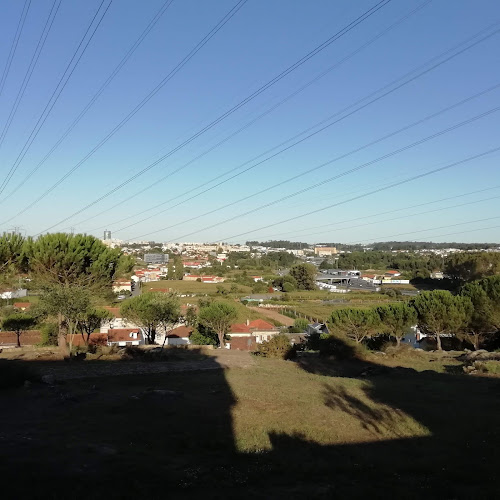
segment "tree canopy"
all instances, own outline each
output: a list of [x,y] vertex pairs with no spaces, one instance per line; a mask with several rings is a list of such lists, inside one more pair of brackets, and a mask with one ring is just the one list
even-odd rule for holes
[[289,275],[294,278],[297,284],[298,289],[303,290],[312,290],[316,289],[315,280],[317,272],[316,267],[311,264],[298,264],[290,267]]
[[220,347],[223,347],[225,343],[225,336],[228,332],[232,323],[237,319],[237,311],[234,305],[220,301],[216,301],[200,309],[198,320],[206,327],[211,329],[217,333]]
[[417,312],[418,324],[420,329],[425,333],[429,335],[433,335],[436,339],[438,350],[442,350],[441,341],[441,335],[446,334],[456,334],[466,330],[472,313],[473,307],[472,303],[469,297],[459,296],[452,295],[449,291],[441,290],[437,290],[429,292],[423,292],[413,300],[413,305]]
[[150,344],[155,344],[157,331],[159,327],[163,329],[166,336],[168,330],[176,323],[180,320],[180,303],[177,295],[173,293],[166,294],[150,292],[132,298],[123,303],[120,310],[123,317],[140,326],[144,332]]

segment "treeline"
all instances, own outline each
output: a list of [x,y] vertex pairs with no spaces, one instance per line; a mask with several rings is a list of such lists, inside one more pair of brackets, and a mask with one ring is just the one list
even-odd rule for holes
[[395,241],[390,241],[386,242],[376,242],[369,244],[362,245],[358,244],[348,244],[329,242],[318,243],[318,245],[335,246],[338,250],[349,251],[363,251],[367,249],[377,251],[410,251],[440,249],[447,249],[451,248],[465,251],[476,250],[484,250],[498,248],[500,247],[500,243],[465,243],[451,242],[437,243],[433,242]]
[[442,350],[441,342],[443,337],[455,337],[477,349],[486,343],[490,344],[497,337],[500,326],[500,276],[492,276],[463,285],[457,294],[442,290],[423,292],[409,302],[402,302],[365,309],[355,308],[344,308],[333,311],[328,320],[330,327],[334,333],[344,335],[359,343],[384,335],[395,339],[398,345],[411,326],[417,325],[421,332],[436,340],[437,349]]
[[312,246],[307,243],[303,242],[293,242],[286,240],[271,240],[266,242],[252,241],[247,241],[246,245],[251,247],[254,246],[262,246],[270,248],[281,248],[289,250],[296,250],[309,248]]
[[242,270],[249,269],[271,270],[288,267],[292,265],[296,262],[297,258],[293,255],[287,252],[273,252],[260,257],[254,257],[248,252],[243,253],[241,252],[230,252],[225,262],[225,265],[229,265],[233,267],[237,267]]
[[[433,271],[442,269],[443,262],[441,257],[434,255],[418,255],[410,253],[397,253],[378,251],[369,251],[365,252],[355,252],[347,254],[339,254],[338,267],[342,269],[390,269],[399,270],[410,278],[428,278]],[[321,268],[334,267],[332,263],[322,263]]]

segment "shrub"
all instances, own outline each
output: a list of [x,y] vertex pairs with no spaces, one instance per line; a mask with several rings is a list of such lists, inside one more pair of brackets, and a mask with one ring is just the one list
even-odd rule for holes
[[362,354],[362,348],[357,344],[346,337],[343,337],[332,334],[314,334],[309,336],[307,343],[307,349],[312,350],[319,351],[321,356],[333,356],[338,359],[350,359],[358,357]]
[[217,345],[217,340],[213,337],[208,336],[203,334],[198,331],[194,331],[191,335],[190,340],[191,344],[196,345]]
[[282,359],[286,360],[288,359],[292,359],[296,357],[296,349],[292,345],[288,337],[284,334],[280,334],[273,337],[268,341],[264,341],[264,342],[258,345],[258,349],[255,354],[265,357]]
[[0,389],[5,389],[23,386],[25,381],[35,382],[39,380],[40,378],[37,372],[22,362],[9,360],[0,360]]
[[58,325],[55,323],[49,322],[51,323],[45,323],[40,327],[41,335],[41,339],[40,346],[54,346],[58,344]]

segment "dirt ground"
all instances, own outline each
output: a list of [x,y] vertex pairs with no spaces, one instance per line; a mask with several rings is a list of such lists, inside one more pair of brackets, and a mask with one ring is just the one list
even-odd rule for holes
[[294,322],[294,319],[279,313],[277,311],[270,309],[254,307],[249,307],[249,309],[253,310],[271,319],[278,321],[286,326],[293,326]]

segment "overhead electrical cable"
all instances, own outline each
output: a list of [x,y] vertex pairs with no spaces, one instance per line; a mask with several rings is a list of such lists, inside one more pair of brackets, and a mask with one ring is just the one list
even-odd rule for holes
[[[318,187],[360,170],[421,144],[468,124],[485,117],[500,110],[500,105],[487,111],[419,140],[405,146],[368,162],[362,164],[288,195],[277,199],[241,214],[236,215],[219,223],[204,227],[203,230],[209,229],[243,216],[250,214],[276,204],[280,202]],[[455,107],[463,102],[461,102],[439,111],[413,123],[395,131],[367,144],[332,159],[308,170],[264,189],[230,203],[191,218],[162,228],[147,234],[154,234],[198,219],[224,209],[261,194],[308,174],[325,166],[330,165],[385,139],[429,120]],[[195,234],[200,231],[195,231],[184,235],[183,234],[182,238]]]
[[[426,232],[434,230],[460,226],[462,225],[493,220],[499,219],[500,215],[498,216],[494,216],[486,218],[478,219],[470,221],[464,221],[459,223],[453,224],[449,224],[441,226],[420,230],[407,232],[386,236],[381,237],[380,240],[384,241],[388,238],[398,237],[410,234],[414,234],[419,233]],[[356,243],[361,243],[366,242],[372,240],[363,240]],[[355,242],[351,244],[356,244]]]
[[[401,211],[437,203],[463,197],[485,192],[500,188],[500,185],[497,185],[479,190],[471,191],[448,197],[443,198],[436,200],[428,201],[409,206],[399,206],[398,208],[386,211],[354,218],[332,222],[334,223],[323,224],[316,226],[311,226],[300,231],[308,231],[317,229],[330,228],[342,224],[348,224],[357,221],[397,212],[401,212]],[[297,235],[297,230],[289,231],[282,233],[274,233],[269,237],[280,237],[287,236],[291,239],[300,238],[313,235],[322,234],[322,232],[318,233],[318,232],[301,235]],[[297,236],[288,236],[292,234]]]
[[[32,143],[33,143],[64,89],[95,34],[111,5],[113,0],[110,0],[105,8],[102,8],[106,0],[102,0],[100,5],[92,19],[79,44],[45,107],[37,121],[24,145],[0,187],[0,193],[1,195],[27,153]],[[94,21],[100,16],[97,22]],[[92,29],[90,36],[87,36]]]
[[73,173],[98,150],[117,132],[144,106],[168,83],[197,52],[233,17],[248,0],[240,0],[216,25],[167,75],[139,104],[120,121],[91,151],[61,178],[41,195],[21,211],[12,217],[11,220],[17,217],[31,208],[53,191]]
[[[297,61],[244,99],[180,144],[157,160],[144,168],[106,193],[47,229],[49,230],[63,223],[98,203],[142,175],[161,162],[212,128],[226,118],[251,101],[313,57],[329,46],[335,41],[351,30],[390,2],[392,0],[382,0],[338,32]],[[76,165],[60,180],[40,197],[31,204],[31,207],[50,192],[81,165],[84,161],[93,154],[94,150],[89,154]]]
[[[433,0],[427,0],[380,32],[349,54],[333,65],[324,70],[311,80],[304,84],[281,100],[224,138],[181,166],[163,176],[147,186],[131,194],[124,199],[96,214],[76,224],[78,226],[117,208],[150,189],[189,166],[227,142],[265,117],[327,75],[392,30],[398,26],[431,2]],[[257,159],[253,158],[243,164],[215,177],[210,180],[175,197],[129,217],[113,223],[101,226],[98,229],[106,227],[123,221],[154,209],[187,194],[202,188],[206,190],[206,184],[213,182]],[[273,150],[268,150],[257,158],[267,153]],[[309,127],[305,132],[310,131],[313,127]]]
[[7,119],[0,135],[0,147],[1,147],[7,134],[15,115],[24,95],[30,80],[46,41],[60,6],[62,0],[54,0],[36,47],[25,74],[22,82],[12,106]]
[[98,99],[118,74],[134,53],[139,47],[150,32],[155,26],[173,2],[175,0],[167,0],[156,13],[147,26],[138,38],[132,45],[124,56],[108,77],[97,91],[78,115],[67,128],[48,152],[32,170],[28,174],[8,195],[3,198],[2,202],[8,199],[20,189],[38,170],[50,157],[92,107]]
[[338,202],[280,221],[242,233],[225,238],[220,241],[227,241],[234,238],[262,230],[305,217],[363,198],[414,181],[449,169],[455,167],[500,151],[500,146],[496,147],[458,161],[428,171],[388,185],[384,187],[369,191],[363,194]]
[[[443,53],[433,58],[397,79],[328,117],[272,148],[210,180],[176,196],[140,212],[111,223],[106,224],[106,227],[123,222],[166,204],[201,188],[201,192],[157,212],[151,216],[138,221],[133,225],[143,222],[194,199],[210,191],[251,170],[303,142],[365,108],[433,70],[480,43],[499,33],[499,29],[487,34],[466,47],[427,68],[428,65],[476,38],[498,24],[497,22],[457,45]],[[331,120],[389,87],[407,77],[409,75],[414,75],[402,83],[362,105],[345,115],[310,134],[285,147],[256,163],[208,188],[207,184],[235,171],[277,149]],[[81,222],[86,222],[113,209],[113,206]],[[414,76],[415,72],[422,69],[422,67],[426,68]],[[120,228],[119,231],[126,228]]]
[[[399,216],[386,219],[373,221],[355,225],[349,226],[348,229],[355,229],[381,223],[390,222],[394,221],[431,213],[440,212],[444,210],[448,210],[465,206],[468,206],[493,200],[498,200],[500,196],[491,196],[493,197],[484,198],[480,199],[453,205],[449,206],[441,207],[433,209],[410,214],[401,215]],[[322,235],[326,232],[316,232],[303,235],[299,237],[304,237]],[[376,214],[366,217],[374,217],[380,214]],[[341,231],[346,228],[341,228],[334,231]],[[401,209],[391,211],[400,211]],[[330,230],[331,233],[334,230]]]
[[12,63],[17,49],[18,43],[22,33],[28,12],[31,4],[31,0],[25,0],[21,14],[21,16],[17,26],[13,41],[11,45],[7,59],[2,76],[0,79],[0,96],[2,95],[6,80],[9,74]]

